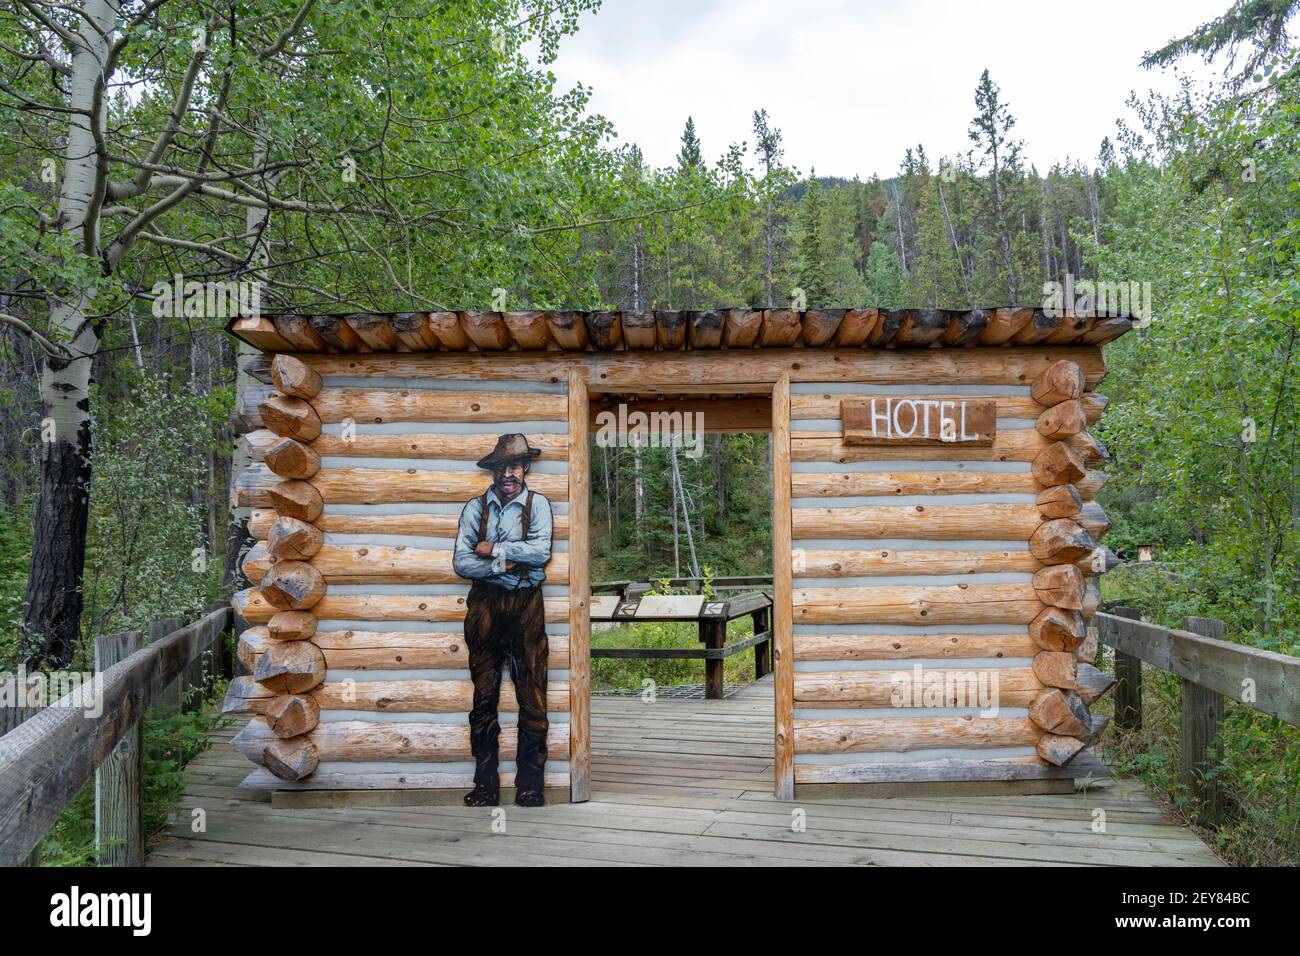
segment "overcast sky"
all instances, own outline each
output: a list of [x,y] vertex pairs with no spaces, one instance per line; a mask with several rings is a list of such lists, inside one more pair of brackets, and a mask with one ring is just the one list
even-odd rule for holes
[[[907,147],[923,143],[931,161],[969,149],[966,132],[975,110],[973,96],[980,73],[987,66],[1017,121],[1014,133],[1026,141],[1026,156],[1042,170],[1066,156],[1092,162],[1103,136],[1112,136],[1130,90],[1173,89],[1173,73],[1141,69],[1140,55],[1226,11],[1231,0],[1094,0],[1090,2],[931,0],[605,0],[598,13],[583,15],[578,35],[565,39],[552,69],[564,90],[579,82],[594,89],[590,108],[612,120],[621,141],[637,143],[653,166],[673,163],[687,115],[693,115],[706,157],[713,162],[731,141],[752,143],[751,115],[763,107],[784,134],[785,162],[806,174],[814,164],[819,175],[893,176]],[[1195,76],[1219,76],[1219,72],[1188,60],[1183,67]]]

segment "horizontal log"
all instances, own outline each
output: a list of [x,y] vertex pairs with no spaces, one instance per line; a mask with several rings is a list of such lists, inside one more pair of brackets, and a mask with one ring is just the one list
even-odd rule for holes
[[[318,491],[308,482],[290,479],[277,482],[268,488],[266,504],[279,515],[295,518],[309,523],[317,520],[323,508],[323,501]],[[249,471],[260,466],[253,466]]]
[[269,470],[281,478],[308,480],[320,470],[320,456],[311,446],[290,438],[282,438],[266,448],[263,454],[264,461]]
[[[436,669],[463,669],[468,667],[468,654],[463,633],[392,632],[348,630],[318,632],[312,641],[324,652],[328,668],[341,670]],[[550,634],[548,638],[548,666],[552,669],[569,669],[569,637],[564,634]]]
[[320,375],[313,369],[307,366],[293,355],[276,355],[271,362],[270,376],[274,387],[280,392],[289,396],[309,400],[319,393],[322,383]]
[[1060,768],[1048,764],[1036,756],[1018,758],[980,759],[976,750],[969,758],[881,763],[854,763],[798,764],[794,767],[796,784],[928,784],[954,782],[1051,781],[1077,779],[1086,776],[1093,779],[1106,776],[1106,768],[1094,758],[1081,757],[1068,767]]
[[[403,535],[453,538],[457,532],[459,516],[455,514],[413,514],[409,515],[319,515],[313,523],[323,532],[380,535]],[[266,538],[276,518],[276,512],[270,508],[255,508],[250,516],[249,533],[256,539]],[[568,515],[553,515],[553,540],[567,539],[569,530]]]
[[840,550],[795,549],[792,563],[795,576],[820,577],[837,577],[1014,572],[1035,572],[1041,565],[1027,550],[965,551],[888,549],[866,550],[850,549]]
[[309,777],[315,770],[319,762],[319,757],[315,746],[304,736],[288,739],[281,739],[277,736],[271,740],[262,744],[259,763],[277,777],[284,780],[296,781]]
[[1042,522],[1029,536],[1029,548],[1034,557],[1046,564],[1072,563],[1090,557],[1097,545],[1085,529],[1071,519],[1061,518]]
[[1085,584],[1083,575],[1079,568],[1071,563],[1044,567],[1036,572],[1032,582],[1041,601],[1046,605],[1054,607],[1079,610],[1083,607]]
[[[321,434],[312,445],[323,456],[347,456],[369,458],[417,458],[475,462],[489,453],[496,444],[496,433],[463,434],[378,435],[361,433],[349,438],[339,434]],[[567,453],[567,435],[559,434],[527,435],[530,447],[540,450],[542,461],[565,461]]]
[[[916,495],[971,494],[1037,494],[1043,489],[1032,473],[961,471],[927,471],[923,472],[885,472],[795,473],[791,476],[792,497],[909,496]],[[1104,472],[1094,471],[1087,474],[1076,488],[1083,500],[1094,498],[1109,478]]]
[[916,634],[912,635],[794,634],[795,661],[905,660],[910,658],[931,659],[992,658],[1032,657],[1039,649],[1025,632],[1001,634]]
[[307,610],[313,608],[320,600],[326,589],[322,575],[310,564],[300,561],[278,561],[268,568],[261,581],[259,587],[264,599],[279,610]]
[[[328,467],[315,472],[310,483],[316,488],[325,504],[454,503],[463,503],[482,494],[492,483],[488,471],[473,472],[433,471],[414,468],[401,469]],[[269,507],[269,491],[281,480],[268,469],[253,465],[240,474],[235,486],[235,501],[239,507]],[[568,480],[566,475],[537,473],[528,474],[527,487],[544,495],[553,502],[562,502],[568,499]]]
[[277,695],[268,689],[253,681],[250,676],[239,676],[230,681],[221,707],[222,713],[229,714],[245,713],[260,714],[264,712]]
[[321,420],[312,403],[298,398],[272,393],[257,408],[257,421],[279,436],[293,438],[303,442],[310,442],[321,433]]
[[1110,528],[1110,521],[1101,505],[1093,500],[1083,506],[1079,514],[1075,519],[1089,534],[1094,540],[1100,542],[1104,537]]
[[1083,395],[1085,386],[1084,374],[1078,365],[1072,361],[1064,360],[1053,363],[1036,376],[1031,386],[1031,398],[1042,406],[1051,407],[1063,402],[1080,399]]
[[1038,495],[1037,504],[1040,516],[1045,520],[1077,516],[1082,508],[1082,497],[1075,485],[1067,483],[1044,488]]
[[1045,732],[1069,736],[1082,736],[1090,732],[1091,716],[1087,706],[1079,695],[1073,691],[1056,688],[1047,688],[1031,703],[1029,716]]
[[788,373],[792,382],[871,382],[875,384],[951,384],[1028,385],[1053,362],[1064,359],[1080,364],[1087,386],[1092,388],[1105,376],[1106,366],[1100,347],[1016,347],[997,349],[937,349],[894,351],[859,349],[758,349],[720,361],[715,352],[560,352],[477,355],[472,353],[312,355],[298,356],[322,375],[358,376],[367,375],[428,379],[451,378],[564,382],[568,367],[585,368],[592,389],[599,391],[659,384],[732,384],[776,381]]
[[314,729],[319,723],[319,705],[309,696],[298,694],[285,694],[271,699],[263,712],[266,722],[276,736],[286,739],[303,735]]
[[278,640],[305,640],[311,638],[316,633],[317,619],[313,613],[302,611],[278,611],[268,622],[267,627],[270,638]]
[[[405,621],[441,622],[462,620],[465,613],[465,596],[332,595],[327,594],[313,608],[314,613],[322,620]],[[545,598],[545,618],[548,623],[568,622],[568,598]],[[259,596],[248,599],[249,610],[258,613],[257,608],[266,601]],[[245,613],[246,620],[257,623],[264,622],[250,617]]]
[[1112,689],[1117,682],[1116,678],[1101,671],[1090,663],[1080,662],[1077,667],[1076,680],[1076,691],[1088,706]]
[[[469,584],[452,568],[453,552],[372,545],[332,545],[322,547],[311,560],[311,564],[323,575],[327,584],[404,583],[415,584]],[[243,568],[250,581],[259,581],[271,563],[264,546],[259,543],[246,556]],[[568,584],[569,554],[556,552],[545,567],[548,584]]]
[[[407,621],[442,622],[463,620],[465,613],[465,596],[332,595],[327,594],[311,609],[320,620]],[[266,624],[279,609],[271,604],[258,589],[250,588],[236,593],[232,600],[235,609],[249,624]],[[552,623],[568,622],[568,598],[545,598],[545,620]]]
[[[265,542],[265,552],[269,559],[286,560],[308,560],[318,553],[323,543],[323,532],[313,524],[290,517],[277,517],[272,525]],[[250,556],[262,542],[258,542],[258,546],[248,552]],[[248,559],[245,559],[245,570],[247,574]],[[250,574],[250,580],[260,580],[260,576],[254,579]],[[263,568],[260,573],[264,573],[267,568]]]
[[[827,432],[791,432],[792,461],[809,462],[836,462],[840,463],[923,459],[941,461],[963,460],[978,461],[1022,461],[1031,462],[1052,443],[1032,428],[1000,430],[989,448],[964,445],[919,448],[908,446],[865,446],[845,444],[839,437]],[[1108,460],[1105,449],[1084,431],[1061,442],[1076,451],[1085,465],[1098,465]]]
[[826,474],[796,473],[791,475],[792,497],[902,496],[948,494],[965,494],[1038,493],[1039,486],[1030,473],[1018,473],[963,471],[926,471],[922,472],[855,472]]
[[930,540],[962,540],[966,539],[1025,540],[1043,523],[1036,505],[984,504],[953,506],[927,505],[882,506],[856,508],[794,508],[792,515],[793,538],[914,538]]
[[[879,398],[865,392],[861,394],[839,393],[811,394],[805,393],[791,395],[791,421],[839,419],[841,414],[841,402],[845,400]],[[1031,420],[1036,420],[1044,410],[1042,405],[1030,397],[961,395],[919,395],[902,397],[922,397],[929,400],[972,404],[990,402],[995,403],[997,417]],[[1098,393],[1088,393],[1080,400],[1088,425],[1099,421],[1106,408],[1109,399]]]
[[[322,709],[369,711],[393,713],[441,713],[468,712],[473,705],[473,683],[467,680],[403,680],[399,681],[370,681],[326,682],[311,692],[311,697]],[[551,681],[547,688],[547,712],[564,712],[569,710],[569,684],[565,681]],[[498,707],[499,711],[518,712],[519,706],[513,683],[502,681]]]
[[[306,692],[319,685],[324,680],[326,665],[322,651],[309,641],[268,641],[266,650],[256,657],[252,676],[255,681],[277,694],[296,694]],[[251,641],[244,644],[245,648],[252,646]]]
[[1046,651],[1075,651],[1086,637],[1086,628],[1082,614],[1075,610],[1053,607],[1046,607],[1036,616],[1029,626],[1029,634],[1036,646]]
[[[310,405],[321,423],[340,423],[348,420],[361,424],[397,422],[507,422],[521,420],[564,421],[567,415],[567,401],[564,395],[539,392],[471,392],[430,389],[399,389],[379,387],[325,387],[311,398]],[[261,404],[272,395],[263,385],[253,385],[240,397],[239,408],[242,417],[247,423],[261,425],[267,421]]]
[[[405,770],[385,773],[330,771],[317,771],[301,781],[280,780],[264,769],[258,767],[239,783],[241,789],[307,792],[311,791],[374,790],[467,790],[475,786],[472,771],[431,771],[413,772]],[[568,792],[570,786],[570,775],[566,772],[547,772],[543,774],[544,788]],[[501,787],[506,790],[515,786],[515,772],[503,770],[499,773]]]
[[[407,761],[411,762],[471,760],[468,725],[433,723],[380,723],[360,721],[323,722],[305,738],[316,747],[321,762]],[[234,740],[235,747],[253,762],[262,764],[262,749],[268,741],[277,739],[261,717],[253,717]],[[552,722],[547,737],[548,755],[554,755],[555,759],[567,759],[569,752],[569,724]],[[513,760],[517,752],[516,726],[507,724],[500,727],[500,757]]]
[[1067,764],[1084,750],[1085,745],[1083,741],[1076,738],[1053,734],[1045,734],[1036,744],[1037,752],[1042,759],[1055,766],[1063,766]]
[[1033,671],[1044,685],[1064,689],[1074,689],[1077,685],[1077,675],[1078,661],[1072,652],[1041,651],[1033,658]]
[[793,594],[795,624],[877,623],[885,624],[999,623],[1028,624],[1043,608],[1030,584],[977,585],[853,588],[795,588]]
[[897,670],[853,670],[830,672],[795,672],[794,677],[794,698],[798,706],[851,707],[989,707],[1028,707],[1044,689],[1030,667],[968,669],[927,667],[921,670],[918,680],[915,670],[901,662]]
[[886,752],[899,753],[931,749],[976,748],[1035,746],[1043,731],[1027,718],[985,718],[964,716],[960,717],[898,717],[871,719],[793,720],[795,754],[830,754],[860,752]]

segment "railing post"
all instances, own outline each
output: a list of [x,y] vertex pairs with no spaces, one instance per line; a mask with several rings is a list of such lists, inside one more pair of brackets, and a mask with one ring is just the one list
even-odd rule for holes
[[[154,716],[171,716],[181,712],[182,692],[184,680],[183,672],[156,696],[151,709],[165,713]],[[155,643],[184,626],[184,621],[178,618],[169,618],[153,622],[148,626],[148,643]]]
[[[723,699],[725,695],[724,682],[725,660],[720,658],[705,658],[705,691],[706,699]],[[719,649],[724,646],[726,638],[727,620],[715,620],[701,619],[699,623],[700,639],[708,649]]]
[[[770,672],[770,661],[771,639],[755,645],[755,679],[760,679]],[[764,608],[752,613],[751,617],[755,635],[769,630],[770,608]]]
[[[1117,683],[1114,692],[1114,718],[1116,726],[1124,729],[1139,730],[1142,726],[1142,663],[1140,659],[1116,649],[1114,667]],[[1115,607],[1111,612],[1114,616],[1137,620],[1142,620],[1140,610],[1132,607]]]
[[[137,719],[95,771],[95,828],[97,859],[101,866],[134,867],[144,865],[144,839],[142,821],[143,775],[142,719]],[[121,634],[100,636],[95,640],[95,670],[102,673],[143,647],[143,632],[134,631]]]
[[[1223,761],[1222,742],[1217,740],[1224,714],[1224,698],[1219,694],[1184,677],[1181,681],[1181,782],[1189,794],[1197,813],[1198,822],[1212,826],[1220,823],[1224,808],[1224,797],[1219,780],[1210,775]],[[1226,626],[1222,620],[1200,617],[1184,617],[1182,629],[1201,636],[1218,640],[1225,640]]]

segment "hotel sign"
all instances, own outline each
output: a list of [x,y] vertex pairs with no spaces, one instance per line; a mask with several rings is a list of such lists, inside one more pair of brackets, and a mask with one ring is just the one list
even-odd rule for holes
[[846,445],[958,445],[986,447],[993,445],[996,434],[996,402],[955,398],[914,398],[902,396],[875,396],[868,398],[846,399],[841,402],[842,439]]

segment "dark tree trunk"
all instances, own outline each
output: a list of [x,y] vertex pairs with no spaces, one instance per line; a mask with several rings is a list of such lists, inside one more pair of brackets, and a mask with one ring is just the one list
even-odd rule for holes
[[89,490],[91,474],[89,420],[85,420],[73,441],[57,440],[42,442],[41,476],[35,513],[33,545],[26,599],[22,657],[28,667],[69,668],[80,636],[80,618],[83,607],[83,574],[89,513]]

